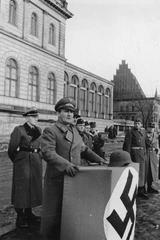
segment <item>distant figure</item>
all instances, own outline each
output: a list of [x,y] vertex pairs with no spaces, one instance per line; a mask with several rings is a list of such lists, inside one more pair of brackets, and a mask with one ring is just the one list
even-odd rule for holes
[[93,144],[92,137],[90,133],[90,125],[88,121],[85,121],[85,124],[84,133],[87,137],[88,140],[87,141],[85,144],[91,149],[93,148]]
[[113,125],[111,125],[108,130],[108,138],[113,139],[115,139],[117,135],[117,130],[115,126]]
[[[85,122],[82,118],[78,118],[76,122],[76,127],[80,135],[81,136],[83,141],[85,145],[89,147],[91,149],[89,145],[90,144],[89,140],[89,136],[85,133]],[[84,157],[83,159],[83,152],[81,155],[81,165],[85,165],[84,166],[89,164],[89,160],[88,162]],[[92,138],[90,135],[91,139],[91,145],[92,143]]]
[[13,173],[12,196],[12,203],[17,213],[16,226],[21,228],[25,228],[32,224],[40,221],[40,217],[36,216],[32,213],[32,208],[41,205],[42,197],[42,162],[40,152],[40,143],[41,129],[36,126],[38,118],[38,112],[34,107],[22,115],[26,118],[26,124],[15,127],[11,135],[8,150],[8,154],[10,158],[13,163]]
[[106,126],[104,130],[104,131],[108,136],[108,126]]
[[159,161],[159,160],[157,155],[159,151],[158,140],[158,136],[156,132],[155,131],[154,124],[152,123],[147,130],[146,146],[147,150],[148,165],[147,182],[147,187],[148,187],[147,191],[150,193],[158,194],[159,192],[155,189],[152,187],[152,183],[157,181],[158,179]]
[[93,137],[93,151],[101,157],[104,158],[105,154],[104,149],[104,144],[105,142],[103,137],[101,133],[99,133]]
[[96,128],[96,122],[90,122],[90,133],[92,137],[93,137],[98,134],[98,130]]

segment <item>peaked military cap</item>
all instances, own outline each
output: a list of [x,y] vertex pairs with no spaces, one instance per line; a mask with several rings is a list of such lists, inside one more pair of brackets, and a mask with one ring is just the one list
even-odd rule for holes
[[118,151],[113,152],[110,157],[110,162],[108,166],[113,167],[122,167],[131,163],[132,161],[130,155],[127,151],[120,150],[116,150]]
[[85,121],[85,126],[90,126],[90,125],[88,121]]
[[90,126],[91,128],[95,128],[96,126],[96,122],[90,122]]
[[38,110],[34,107],[31,108],[27,111],[24,113],[23,114],[24,117],[29,116],[34,116],[34,117],[38,116]]
[[60,111],[58,110],[65,109],[70,110],[74,112],[75,110],[76,105],[75,101],[71,98],[66,97],[61,99],[56,103],[55,107],[55,111]]
[[134,121],[135,122],[141,122],[142,124],[142,119],[140,117],[136,117]]
[[82,124],[81,125],[85,123],[83,119],[82,118],[78,118],[76,122],[76,125]]

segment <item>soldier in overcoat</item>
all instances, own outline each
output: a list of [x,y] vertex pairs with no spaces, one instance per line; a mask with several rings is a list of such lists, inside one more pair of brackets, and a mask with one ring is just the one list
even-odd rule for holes
[[62,210],[63,184],[65,174],[73,178],[78,172],[78,167],[81,163],[81,154],[83,151],[85,157],[95,162],[104,163],[105,161],[89,149],[84,143],[75,125],[73,125],[73,117],[75,109],[75,100],[68,98],[62,98],[56,103],[55,108],[57,112],[58,116],[58,121],[52,126],[43,130],[42,141],[41,145],[43,157],[47,164],[44,182],[44,194],[42,208],[42,219],[41,232],[45,240],[53,239],[56,240],[60,240],[61,209]]
[[31,224],[40,221],[40,218],[32,213],[32,208],[41,205],[42,199],[42,163],[40,149],[40,143],[41,129],[38,127],[36,125],[38,118],[38,111],[34,108],[22,114],[26,118],[26,122],[22,125],[16,126],[11,134],[10,140],[8,148],[8,154],[13,164],[13,173],[12,190],[12,194],[11,201],[17,213],[16,226],[19,227],[27,227]]
[[159,193],[158,190],[157,190],[152,187],[152,183],[157,181],[158,180],[159,160],[157,155],[159,151],[158,140],[158,135],[155,130],[154,128],[154,124],[152,123],[150,123],[148,128],[147,131],[146,147],[147,149],[148,167],[147,180],[147,191],[150,193],[157,194]]
[[147,179],[147,164],[146,145],[146,132],[144,128],[142,128],[142,122],[141,118],[136,118],[134,122],[134,127],[127,132],[125,138],[123,146],[123,150],[124,150],[130,153],[132,161],[138,163],[139,163],[139,179],[138,196],[143,198],[147,200],[148,198],[148,196],[146,192],[145,186]]

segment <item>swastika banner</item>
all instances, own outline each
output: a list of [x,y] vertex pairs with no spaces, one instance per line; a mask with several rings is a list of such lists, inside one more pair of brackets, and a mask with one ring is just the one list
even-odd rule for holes
[[136,218],[136,196],[138,185],[138,172],[132,167],[127,167],[122,173],[117,183],[107,204],[106,207],[103,220],[104,222],[104,229],[106,237],[106,239],[111,240],[133,240],[134,238],[134,234]]
[[138,183],[138,164],[133,163],[130,167],[97,167],[81,167],[79,173],[73,178],[65,176],[64,183],[63,202],[62,207],[61,240],[133,240],[136,216],[136,194]]

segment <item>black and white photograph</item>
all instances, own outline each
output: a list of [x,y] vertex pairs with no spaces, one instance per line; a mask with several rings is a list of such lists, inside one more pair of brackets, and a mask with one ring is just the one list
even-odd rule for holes
[[0,240],[160,240],[160,79],[160,2],[155,0],[0,0]]

